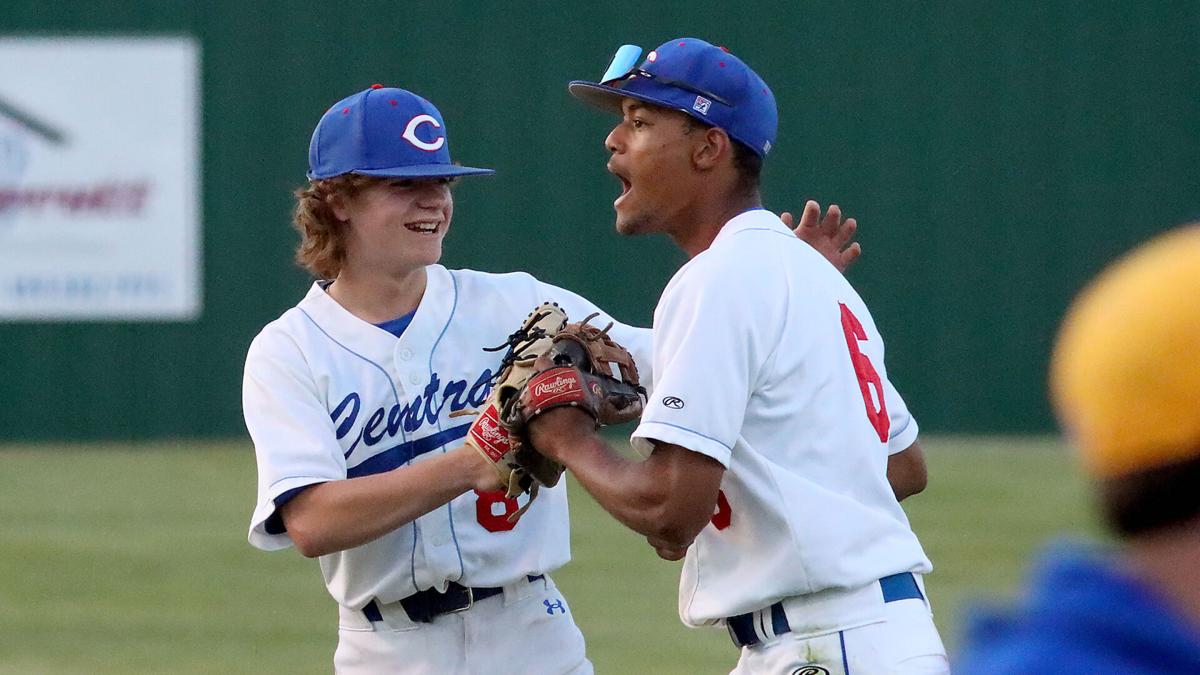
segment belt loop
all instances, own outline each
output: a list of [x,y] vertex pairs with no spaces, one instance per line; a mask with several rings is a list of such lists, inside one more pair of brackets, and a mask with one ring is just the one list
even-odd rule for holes
[[893,602],[906,599],[918,599],[925,600],[914,575],[910,572],[904,572],[882,578],[879,582],[885,603]]
[[369,622],[373,623],[382,621],[382,615],[377,602],[375,599],[371,599],[363,609],[362,611],[365,617]]
[[[535,583],[544,580],[545,577],[541,575],[529,575],[512,583],[503,586],[503,604],[505,607],[529,597],[536,589]],[[545,588],[545,582],[539,586]]]
[[729,632],[731,639],[737,647],[753,646],[761,642],[754,628],[754,622],[755,612],[730,617],[726,620],[727,628]]
[[776,636],[785,634],[791,631],[790,625],[786,616],[782,601],[774,603],[771,607],[771,619],[773,632]]

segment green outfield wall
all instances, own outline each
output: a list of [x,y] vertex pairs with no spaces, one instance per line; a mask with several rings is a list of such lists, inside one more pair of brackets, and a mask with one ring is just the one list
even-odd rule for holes
[[[849,2],[789,3],[311,2],[159,2],[6,0],[0,35],[186,35],[201,48],[203,307],[196,320],[157,322],[0,322],[0,440],[240,435],[240,381],[245,349],[259,328],[299,300],[310,282],[291,262],[290,191],[303,182],[309,133],[321,113],[338,98],[376,82],[413,89],[439,104],[446,118],[456,160],[497,169],[495,177],[467,180],[456,188],[456,212],[444,263],[496,272],[520,269],[582,293],[627,322],[648,324],[660,290],[683,259],[666,239],[622,239],[613,232],[611,203],[619,186],[604,170],[603,139],[612,120],[578,104],[565,93],[568,79],[598,77],[618,44],[653,45],[686,34],[726,45],[758,70],[774,89],[781,112],[780,133],[765,172],[765,205],[774,210],[799,209],[806,198],[836,202],[858,219],[865,255],[850,275],[888,341],[887,369],[926,431],[1025,433],[1052,430],[1043,377],[1054,330],[1071,295],[1116,254],[1162,229],[1200,217],[1200,4],[1194,2]],[[8,73],[22,64],[0,62],[0,94]],[[131,105],[155,105],[153,91]]]

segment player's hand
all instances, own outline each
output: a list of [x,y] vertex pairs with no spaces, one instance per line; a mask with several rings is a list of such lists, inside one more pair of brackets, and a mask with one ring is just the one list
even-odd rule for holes
[[465,444],[451,452],[459,453],[459,459],[473,488],[481,492],[493,492],[504,488],[499,475],[494,466],[490,464],[480,453],[473,448]]
[[670,561],[676,561],[685,557],[688,547],[678,547],[661,540],[648,536],[647,541],[655,550],[656,554],[662,559]]
[[821,208],[817,201],[809,200],[805,205],[799,224],[794,226],[794,218],[790,212],[781,213],[781,219],[786,226],[793,229],[795,234],[819,252],[837,268],[843,274],[861,255],[860,243],[851,241],[856,231],[857,224],[855,218],[842,219],[839,205],[831,205],[822,219]]
[[530,445],[545,456],[562,464],[561,448],[566,445],[595,433],[595,422],[591,416],[575,407],[563,406],[546,411],[530,420],[528,430]]

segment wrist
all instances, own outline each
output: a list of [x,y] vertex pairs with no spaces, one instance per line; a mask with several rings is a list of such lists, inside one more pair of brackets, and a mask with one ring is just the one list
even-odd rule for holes
[[589,415],[573,407],[565,406],[547,411],[532,421],[529,427],[529,441],[537,451],[565,466],[571,449],[578,446],[587,437],[594,434],[594,421]]
[[499,488],[499,478],[495,467],[477,450],[468,444],[465,444],[453,452],[458,453],[456,458],[459,470],[454,473],[461,482],[461,491],[476,490],[486,492],[495,490]]

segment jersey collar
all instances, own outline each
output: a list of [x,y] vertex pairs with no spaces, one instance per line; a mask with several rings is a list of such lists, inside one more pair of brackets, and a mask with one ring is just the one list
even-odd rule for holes
[[454,287],[450,274],[442,265],[431,265],[426,268],[427,282],[425,291],[410,324],[401,337],[397,338],[389,332],[354,315],[341,306],[323,289],[320,281],[314,283],[299,306],[323,331],[347,347],[374,358],[382,358],[394,352],[416,354],[429,353],[449,318],[454,302]]
[[725,223],[713,241],[713,246],[741,231],[766,229],[787,234],[792,234],[775,213],[763,208],[756,208],[742,212]]

